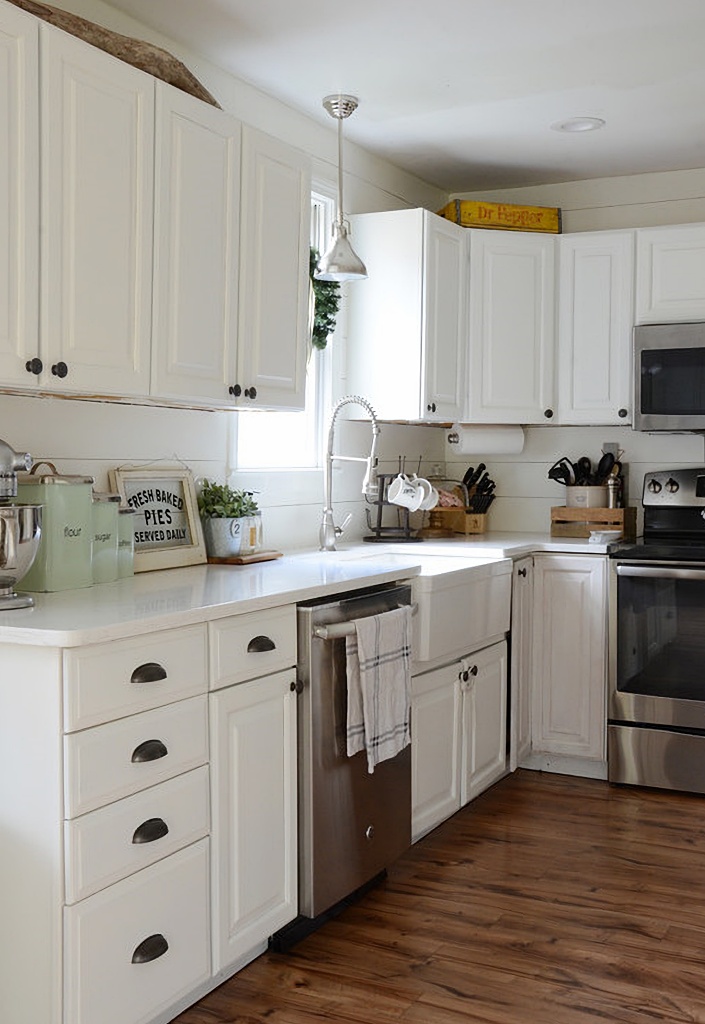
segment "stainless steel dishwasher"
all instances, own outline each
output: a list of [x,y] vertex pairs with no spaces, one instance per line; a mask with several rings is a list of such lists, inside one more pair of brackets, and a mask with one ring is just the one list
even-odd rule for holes
[[369,775],[364,751],[348,758],[346,751],[346,724],[347,702],[345,634],[351,632],[353,620],[397,608],[411,603],[411,588],[407,585],[392,584],[332,600],[326,599],[298,606],[298,679],[302,686],[298,709],[299,775],[299,911],[304,918],[316,918],[382,872],[411,844],[411,758],[409,746],[392,759],[379,763]]

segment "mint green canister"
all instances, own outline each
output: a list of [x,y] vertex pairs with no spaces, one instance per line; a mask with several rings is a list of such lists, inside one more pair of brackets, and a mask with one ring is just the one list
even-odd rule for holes
[[[91,558],[92,530],[92,477],[60,474],[51,462],[38,462],[28,474],[18,474],[18,482],[16,504],[39,504],[43,506],[41,539],[34,563],[22,582],[23,589],[38,592],[52,592],[92,586],[93,581]],[[49,471],[39,472],[40,467],[46,467]]]

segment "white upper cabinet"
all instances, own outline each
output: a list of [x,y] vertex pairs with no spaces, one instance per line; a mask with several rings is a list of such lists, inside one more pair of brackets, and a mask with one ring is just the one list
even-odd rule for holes
[[38,115],[38,22],[17,8],[4,4],[0,10],[0,80],[4,84],[0,94],[0,268],[0,382],[31,387],[39,375],[26,364],[35,359],[34,370],[38,371],[39,344],[38,337],[39,154]]
[[558,341],[557,351],[558,369],[557,418],[561,424],[628,425],[631,421],[631,341],[633,321],[634,231],[617,231],[565,235],[558,238],[559,254]]
[[156,85],[155,226],[154,296],[151,388],[153,395],[233,404],[228,388],[235,384],[238,300],[241,124],[227,114],[159,81]]
[[538,234],[494,230],[470,229],[469,366],[469,401],[465,416],[468,421],[480,423],[550,423],[554,416],[554,285],[555,238]]
[[640,323],[705,320],[705,224],[689,224],[679,226],[637,230],[636,322]]
[[467,240],[465,230],[427,211],[416,209],[359,215],[351,219],[353,246],[367,266],[369,278],[349,284],[348,390],[365,395],[382,419],[449,421],[460,419],[464,406],[464,359],[466,340],[465,283],[467,279]]
[[242,141],[242,168],[239,351],[235,396],[241,407],[276,407],[282,409],[303,409],[305,402],[305,381],[308,350],[309,267],[310,212],[311,207],[310,162],[304,153],[252,128],[244,127]]
[[56,391],[137,395],[149,394],[152,285],[154,78],[48,25],[42,24],[42,175],[43,179],[42,332],[44,369],[40,383]]

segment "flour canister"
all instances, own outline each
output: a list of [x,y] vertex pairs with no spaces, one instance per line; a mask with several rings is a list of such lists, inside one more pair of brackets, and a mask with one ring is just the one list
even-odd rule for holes
[[29,474],[18,474],[17,504],[39,504],[43,506],[41,539],[37,555],[31,568],[22,581],[23,589],[38,592],[51,592],[91,586],[93,582],[91,560],[92,522],[92,477],[60,474],[52,463],[38,462]]

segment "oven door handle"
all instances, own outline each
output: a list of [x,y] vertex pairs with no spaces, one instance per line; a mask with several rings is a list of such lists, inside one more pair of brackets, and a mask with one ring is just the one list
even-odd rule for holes
[[617,564],[616,571],[618,576],[631,577],[648,577],[664,579],[684,579],[705,580],[705,569],[685,567],[650,566],[640,566]]

